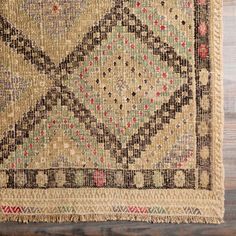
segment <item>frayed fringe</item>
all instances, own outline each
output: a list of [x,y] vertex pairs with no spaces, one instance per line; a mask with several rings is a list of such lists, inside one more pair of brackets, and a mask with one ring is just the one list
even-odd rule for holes
[[215,224],[219,224],[224,222],[222,218],[216,217],[189,216],[164,216],[142,215],[135,215],[113,214],[100,214],[102,215],[97,214],[75,215],[65,215],[60,215],[0,215],[0,221],[5,222],[9,221],[13,221],[22,223],[37,222],[49,222],[53,223],[68,222],[76,222],[95,221],[93,222],[102,221],[140,221],[152,223],[174,223],[178,224],[183,223],[194,223]]

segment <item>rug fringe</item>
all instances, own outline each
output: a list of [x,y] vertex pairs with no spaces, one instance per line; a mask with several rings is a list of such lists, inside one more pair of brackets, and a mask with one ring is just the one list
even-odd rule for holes
[[152,223],[174,223],[178,224],[183,223],[195,223],[214,224],[218,224],[223,223],[223,219],[218,217],[212,217],[190,216],[156,216],[134,215],[112,214],[88,214],[84,215],[29,215],[1,215],[0,220],[5,222],[9,221],[13,221],[22,223],[39,222],[49,222],[53,223],[68,222],[81,222],[88,221],[92,222],[105,221],[142,221]]

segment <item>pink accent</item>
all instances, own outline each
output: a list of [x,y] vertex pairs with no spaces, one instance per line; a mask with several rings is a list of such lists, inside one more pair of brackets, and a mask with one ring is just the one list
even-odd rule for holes
[[206,5],[206,0],[198,0],[198,4],[201,5]]
[[165,30],[166,28],[166,26],[165,25],[161,25],[160,28],[161,30]]
[[167,78],[167,73],[165,72],[163,72],[162,75],[163,78]]
[[207,26],[205,22],[201,22],[198,27],[198,31],[201,36],[205,36],[207,32]]
[[147,9],[145,8],[143,8],[142,12],[145,13],[147,13]]
[[158,25],[159,21],[157,20],[155,20],[154,23],[156,25]]
[[163,90],[166,91],[167,90],[167,86],[165,85],[163,85]]
[[1,206],[1,208],[3,212],[3,213],[8,214],[12,214],[12,213],[16,214],[23,213],[22,208],[19,206]]
[[189,8],[192,8],[193,6],[194,5],[190,2],[187,2],[186,6]]
[[143,214],[148,213],[148,208],[146,207],[141,207],[133,206],[129,206],[128,209],[129,212],[134,213],[139,213]]
[[182,42],[181,43],[182,47],[186,47],[186,42],[184,41]]
[[106,182],[106,178],[105,174],[103,170],[95,170],[93,176],[94,184],[99,187],[100,187],[104,186]]
[[198,53],[199,55],[202,59],[206,59],[207,55],[208,57],[208,52],[209,52],[208,48],[206,44],[201,44],[198,49]]

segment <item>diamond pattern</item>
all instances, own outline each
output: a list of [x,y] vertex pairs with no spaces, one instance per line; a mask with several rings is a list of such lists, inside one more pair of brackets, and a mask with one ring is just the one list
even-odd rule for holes
[[[184,78],[192,72],[187,61],[176,56],[176,54],[171,47],[166,44],[161,42],[159,37],[154,37],[153,32],[148,30],[147,26],[142,24],[134,15],[129,15],[129,11],[126,7],[124,10],[125,15],[123,20],[121,14],[122,9],[118,7],[119,8],[112,8],[111,15],[107,14],[104,18],[108,20],[114,18],[116,22],[113,27],[119,24],[120,21],[124,27],[128,26],[128,32],[135,33],[135,37],[140,38],[145,45],[147,43],[148,49],[152,44],[154,55],[160,55],[161,61],[166,62],[169,67],[172,67],[175,73],[179,73]],[[133,135],[125,147],[122,148],[118,141],[113,141],[113,135],[107,134],[106,128],[104,124],[98,125],[98,128],[103,132],[99,134],[95,133],[93,134],[97,136],[98,143],[104,143],[105,150],[110,150],[113,156],[117,159],[118,163],[124,163],[129,162],[133,163],[135,158],[140,158],[141,152],[145,150],[146,145],[151,143],[150,136],[155,135],[156,133],[156,124],[152,123],[153,127],[151,129],[150,123],[146,122],[138,130],[138,134]],[[99,26],[92,27],[91,32],[87,33],[83,40],[83,48],[79,47],[71,54],[67,57],[65,61],[60,64],[60,71],[66,69],[68,73],[72,73],[72,70],[77,66],[80,61],[84,61],[84,57],[105,39],[107,38],[107,33],[111,31],[111,29],[105,27],[106,25],[108,21],[101,20]],[[160,120],[165,123],[169,123],[169,120],[174,118],[175,113],[168,103],[161,105],[165,112]],[[79,118],[80,122],[84,122],[87,126],[86,116],[90,116],[90,112],[79,105],[79,112],[77,107],[71,109],[75,112],[75,117]],[[65,95],[62,101],[62,105],[68,106],[70,102],[71,96],[65,87]],[[191,95],[189,88],[185,86],[179,91],[187,96]],[[51,110],[52,102],[47,101],[46,109]],[[91,125],[91,118],[89,118],[88,123],[87,129],[90,129]],[[180,105],[185,105],[185,100],[180,100]],[[155,115],[150,117],[154,122],[157,116]],[[40,115],[42,119],[47,113],[42,113]],[[136,95],[136,91],[132,91],[132,96]],[[10,150],[5,152],[4,156],[8,155]],[[28,132],[22,135],[28,137]],[[108,68],[108,72],[110,72],[112,68]],[[160,128],[157,129],[162,129],[162,125],[160,124]],[[135,21],[136,25],[133,25],[133,21]],[[124,105],[121,103],[120,108]],[[188,100],[186,100],[186,104],[188,104]],[[27,129],[31,126],[27,125]],[[189,81],[192,78],[188,77]],[[49,98],[50,100],[50,94],[48,94]],[[20,144],[22,141],[22,136],[21,138]],[[134,146],[138,146],[135,149]],[[119,150],[116,150],[117,146]],[[130,148],[133,151],[129,151]],[[130,70],[135,69],[134,67]],[[167,61],[166,55],[168,59]]]
[[[175,51],[171,41],[166,42],[163,32],[156,36],[157,31],[142,18],[137,17],[138,13],[129,5],[128,1],[121,1],[117,0],[112,3],[108,12],[100,16],[98,21],[93,22],[74,49],[58,64],[53,62],[42,50],[37,47],[18,30],[13,27],[2,17],[2,37],[10,47],[16,49],[18,54],[24,54],[24,59],[29,61],[40,71],[47,74],[54,84],[42,98],[19,120],[15,126],[5,133],[1,143],[1,163],[13,153],[20,148],[30,136],[35,128],[44,121],[55,106],[61,105],[61,109],[66,108],[83,127],[87,134],[97,141],[93,144],[94,150],[98,150],[98,146],[103,149],[118,168],[135,168],[135,163],[141,158],[143,153],[152,145],[153,139],[158,133],[164,130],[166,125],[175,120],[176,114],[182,112],[184,106],[188,106],[193,98],[193,59],[190,55],[191,50]],[[71,15],[72,19],[62,18],[58,21],[57,16],[65,13],[65,9],[72,11],[71,5],[76,4],[72,1],[63,6],[63,2],[59,1],[53,5],[51,1],[41,3],[40,7],[45,14],[39,15],[45,19],[40,19],[35,7],[38,3],[25,0],[22,6],[27,8],[26,4],[31,4],[32,9],[30,17],[37,21],[53,24],[62,24],[64,28],[70,29],[78,16]],[[57,30],[48,34],[66,34]],[[179,158],[174,150],[170,155]],[[76,2],[81,10],[83,2]],[[132,50],[138,52],[134,58]],[[164,24],[159,30],[166,30]],[[93,66],[93,70],[88,71],[89,66]],[[165,161],[170,159],[167,154]],[[46,19],[49,14],[52,19]],[[112,109],[113,117],[109,115]],[[136,124],[131,127],[131,121]],[[187,46],[187,41],[182,44]],[[61,27],[57,25],[55,30]],[[48,12],[53,10],[53,14]],[[19,41],[14,40],[19,37]],[[118,43],[120,38],[122,43]]]

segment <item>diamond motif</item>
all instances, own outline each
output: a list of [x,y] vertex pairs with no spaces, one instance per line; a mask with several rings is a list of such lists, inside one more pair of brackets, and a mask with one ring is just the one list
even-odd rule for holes
[[[106,40],[89,55],[84,62],[80,64],[80,69],[75,71],[68,81],[64,82],[75,93],[90,111],[118,135],[122,142],[126,142],[131,133],[137,129],[139,125],[150,117],[156,109],[169,99],[169,95],[179,87],[182,83],[187,82],[187,78],[181,78],[179,74],[173,72],[173,68],[168,66],[166,62],[162,62],[157,58],[153,58],[153,55],[131,34],[126,37],[122,34],[123,28],[118,27],[114,27],[111,34],[108,35]],[[135,56],[131,56],[135,49],[137,53]]]

